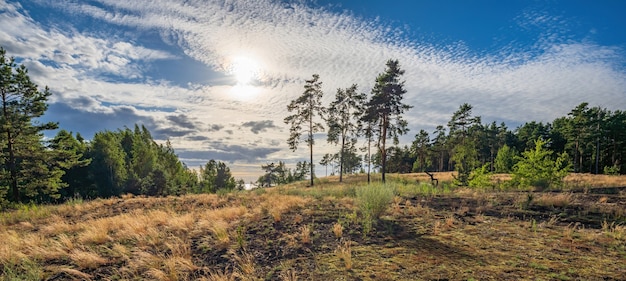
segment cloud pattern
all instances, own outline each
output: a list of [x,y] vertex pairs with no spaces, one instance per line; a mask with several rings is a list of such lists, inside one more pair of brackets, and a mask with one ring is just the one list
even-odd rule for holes
[[[397,58],[406,72],[406,101],[415,107],[405,116],[412,131],[431,130],[438,124],[445,124],[460,103],[470,102],[484,121],[504,121],[514,126],[530,120],[547,121],[563,115],[582,101],[612,109],[626,108],[626,72],[624,68],[624,50],[618,46],[601,46],[589,40],[572,40],[568,35],[568,19],[539,11],[525,11],[516,18],[512,31],[536,32],[536,41],[529,46],[511,44],[485,55],[467,50],[462,43],[443,46],[406,37],[402,29],[395,27],[381,19],[363,19],[347,11],[339,12],[302,1],[219,1],[125,0],[60,2],[37,0],[27,5],[5,0],[0,0],[0,45],[26,65],[38,84],[49,86],[55,94],[48,115],[74,130],[110,129],[135,123],[145,124],[161,139],[170,139],[183,158],[207,160],[213,158],[235,163],[264,162],[266,158],[287,159],[304,158],[289,151],[284,143],[287,135],[282,119],[287,115],[286,104],[303,92],[302,85],[314,72],[320,74],[327,103],[331,100],[335,89],[358,83],[362,91],[368,92],[387,59]],[[168,77],[152,77],[151,70],[184,57],[201,62],[213,76],[207,83],[179,83]],[[257,61],[261,67],[252,90],[242,94],[245,98],[237,99],[236,88],[228,70],[233,57],[246,56]],[[31,17],[28,9],[35,6],[50,9],[59,15],[57,24],[46,24]],[[96,25],[109,28],[80,30],[64,17],[94,20]],[[140,34],[156,34],[162,46],[138,39]],[[318,141],[321,153],[336,149]],[[228,140],[228,145],[213,140]]]

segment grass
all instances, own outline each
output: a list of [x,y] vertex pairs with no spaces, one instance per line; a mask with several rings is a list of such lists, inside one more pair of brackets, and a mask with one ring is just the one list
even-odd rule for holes
[[318,279],[341,280],[519,280],[620,280],[626,273],[626,190],[626,178],[622,176],[575,175],[567,177],[572,184],[557,192],[524,192],[454,187],[445,180],[451,173],[437,174],[440,184],[434,188],[425,174],[391,175],[384,186],[375,175],[372,185],[366,185],[364,175],[347,176],[342,184],[332,177],[320,179],[314,188],[301,183],[253,191],[211,195],[207,194],[176,197],[150,198],[127,195],[122,198],[76,200],[57,206],[21,205],[0,215],[0,280],[147,280],[301,280]]

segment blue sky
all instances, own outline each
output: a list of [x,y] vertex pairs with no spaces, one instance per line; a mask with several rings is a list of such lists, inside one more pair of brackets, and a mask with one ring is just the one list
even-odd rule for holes
[[[307,159],[305,146],[292,153],[287,146],[288,128],[283,122],[287,104],[302,93],[304,80],[316,72],[322,78],[326,104],[332,100],[336,90],[357,83],[361,92],[369,93],[377,74],[383,71],[386,59],[398,59],[406,72],[406,102],[414,106],[406,115],[411,132],[400,140],[408,145],[420,128],[432,132],[435,126],[445,124],[462,103],[470,103],[485,122],[504,122],[512,129],[528,121],[548,122],[567,113],[582,101],[613,110],[626,110],[626,21],[622,15],[626,8],[626,1],[548,1],[492,0],[392,1],[310,1],[164,0],[18,1],[0,0],[0,46],[29,68],[32,77],[40,86],[47,85],[53,93],[45,119],[60,122],[61,128],[80,133],[90,139],[96,131],[113,130],[138,123],[146,125],[160,142],[169,139],[183,161],[194,168],[212,159],[228,162],[237,177],[252,181],[261,173],[260,164],[282,160],[291,163]],[[325,136],[318,135],[316,158],[338,149],[324,142]]]

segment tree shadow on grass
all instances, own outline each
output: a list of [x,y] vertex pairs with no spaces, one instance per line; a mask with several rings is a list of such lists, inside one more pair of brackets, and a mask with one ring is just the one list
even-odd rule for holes
[[466,252],[465,250],[443,242],[433,236],[422,233],[417,233],[413,230],[408,228],[406,224],[402,222],[393,220],[380,220],[376,225],[376,233],[366,242],[369,244],[387,245],[390,247],[399,247],[429,256],[433,256],[455,261],[460,260],[466,260],[477,261],[477,257]]

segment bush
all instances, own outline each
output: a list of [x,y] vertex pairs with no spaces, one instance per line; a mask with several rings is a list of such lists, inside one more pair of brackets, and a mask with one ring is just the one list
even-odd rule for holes
[[552,151],[544,148],[546,141],[538,140],[535,143],[535,148],[522,153],[522,157],[518,157],[518,162],[514,165],[513,176],[513,180],[522,187],[534,187],[544,189],[554,186],[561,186],[564,177],[569,173],[571,165],[568,161],[568,157],[566,153],[561,153],[554,161],[552,158]]
[[479,188],[493,188],[494,186],[493,182],[491,180],[491,174],[488,170],[489,165],[489,162],[481,167],[474,170],[470,173],[469,185],[470,187]]
[[615,165],[611,166],[605,166],[603,170],[604,170],[604,174],[609,175],[619,175],[620,170],[620,166],[618,165]]
[[374,220],[378,219],[382,214],[391,204],[395,195],[395,185],[391,184],[373,183],[356,189],[356,197],[357,205],[362,215],[367,218],[368,217]]

